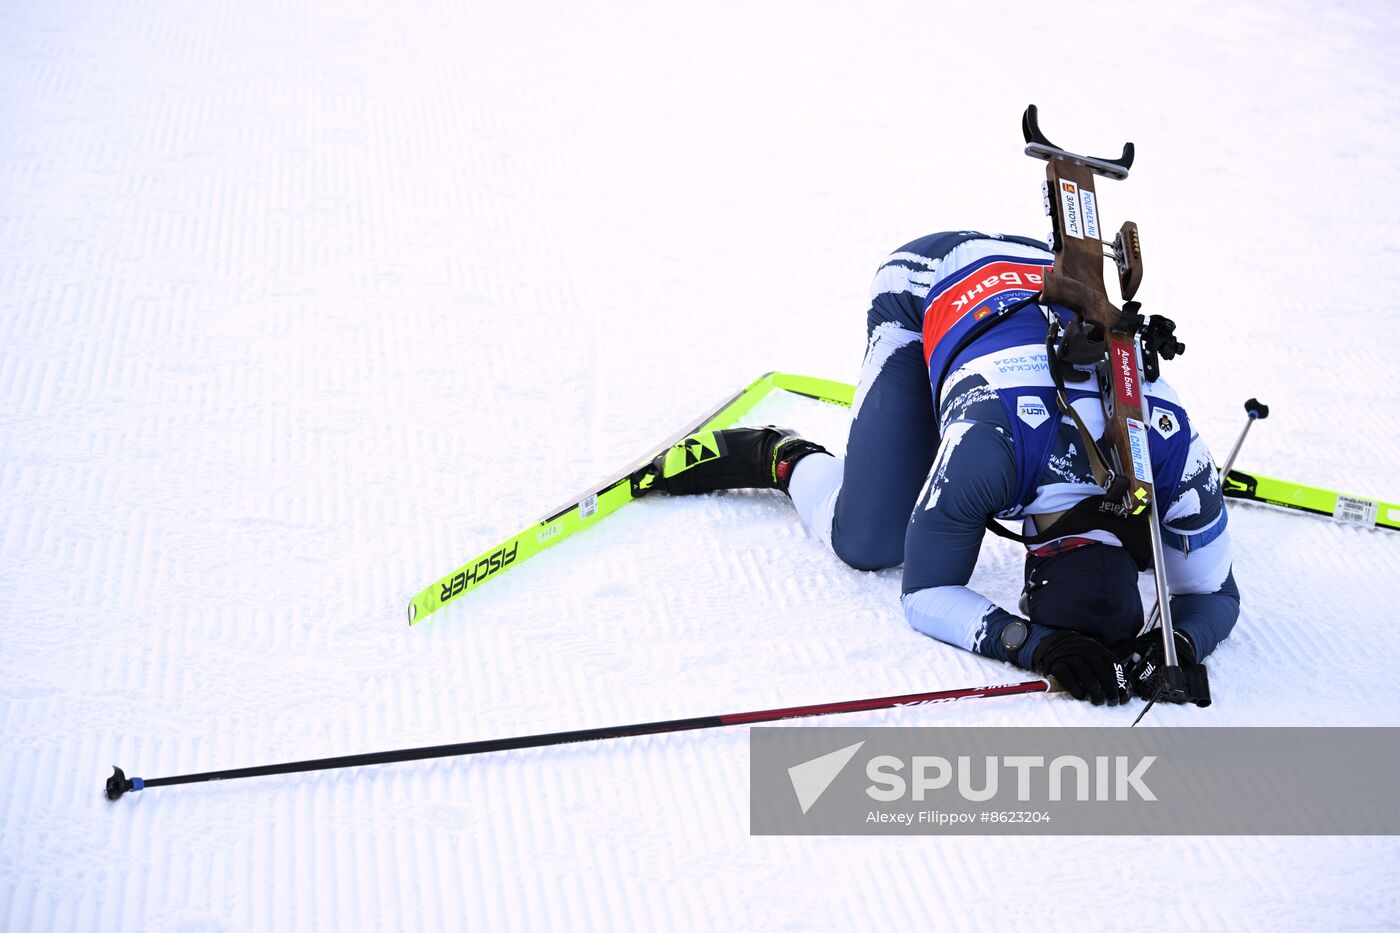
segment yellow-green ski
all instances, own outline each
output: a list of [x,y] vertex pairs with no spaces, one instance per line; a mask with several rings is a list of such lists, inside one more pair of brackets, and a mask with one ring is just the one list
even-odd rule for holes
[[[646,493],[650,478],[632,479],[639,470],[692,434],[731,427],[774,390],[782,390],[832,404],[851,406],[856,388],[851,384],[809,376],[772,372],[765,374],[623,470],[562,505],[516,535],[486,551],[415,596],[408,607],[409,622],[414,625],[459,596],[470,591],[536,553],[603,519],[626,503]],[[1400,530],[1400,505],[1301,485],[1232,469],[1222,485],[1226,498],[1262,503],[1329,516],[1339,521]]]
[[852,385],[814,377],[772,372],[766,373],[623,470],[582,493],[507,540],[487,550],[416,595],[408,606],[409,624],[417,624],[449,602],[470,591],[540,551],[593,524],[646,491],[645,486],[633,489],[633,474],[685,438],[703,430],[716,430],[732,426],[775,389],[781,389],[832,403],[849,405],[855,391]]

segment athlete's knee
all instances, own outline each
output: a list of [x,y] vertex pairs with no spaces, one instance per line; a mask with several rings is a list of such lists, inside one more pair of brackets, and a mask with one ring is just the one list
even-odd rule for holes
[[873,533],[867,528],[864,533],[851,533],[838,523],[833,529],[832,548],[837,557],[854,569],[868,571],[887,569],[899,566],[904,561],[904,537],[902,531],[898,535]]

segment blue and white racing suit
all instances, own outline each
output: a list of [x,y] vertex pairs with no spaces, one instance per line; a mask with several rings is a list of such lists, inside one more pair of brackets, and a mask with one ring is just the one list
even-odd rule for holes
[[[968,588],[988,518],[1022,519],[1031,533],[1031,515],[1057,513],[1098,492],[1078,428],[1058,411],[1045,350],[1046,319],[1034,302],[991,327],[954,354],[959,342],[979,320],[1037,292],[1054,256],[1035,240],[958,231],[929,235],[900,248],[883,262],[875,277],[867,323],[868,340],[845,458],[811,455],[797,464],[788,490],[804,522],[853,568],[878,569],[904,565],[902,606],[912,627],[938,640],[1007,661],[1001,629],[1018,618]],[[1216,469],[1174,391],[1161,379],[1143,386],[1151,465],[1160,513],[1174,622],[1203,659],[1227,636],[1239,613],[1239,594],[1233,579],[1227,516]],[[1068,398],[1095,437],[1102,438],[1104,421],[1097,380],[1069,384]],[[1051,628],[1034,624],[1018,655],[1028,660]],[[1088,632],[1110,643],[1135,635],[1136,631]],[[1079,535],[1116,545],[1119,540],[1105,530]]]

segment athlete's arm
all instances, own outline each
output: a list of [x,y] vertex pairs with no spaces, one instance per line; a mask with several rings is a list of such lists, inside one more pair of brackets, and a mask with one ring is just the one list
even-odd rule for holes
[[[937,458],[917,502],[906,535],[902,605],[910,625],[925,635],[964,649],[1028,667],[1036,646],[1051,630],[1015,616],[966,586],[976,564],[987,518],[1005,508],[1015,495],[1015,463],[1010,440],[998,427],[982,421],[953,421],[943,433]],[[1004,628],[1018,620],[1029,627],[1029,636],[1013,658],[1001,641]]]

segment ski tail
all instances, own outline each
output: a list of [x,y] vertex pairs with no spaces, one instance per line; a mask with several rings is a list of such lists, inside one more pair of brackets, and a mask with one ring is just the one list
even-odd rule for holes
[[1400,530],[1400,504],[1293,483],[1285,480],[1230,469],[1222,481],[1222,491],[1227,498],[1271,505],[1329,517],[1336,521],[1366,527],[1379,527]]
[[[449,602],[492,579],[526,559],[595,523],[644,493],[646,489],[633,487],[632,475],[689,435],[705,429],[720,429],[735,424],[775,387],[776,373],[769,372],[723,401],[657,447],[631,463],[624,469],[570,499],[515,535],[486,550],[456,570],[415,595],[408,605],[409,625],[417,624]],[[823,398],[820,393],[834,390],[839,394],[843,384],[807,377],[793,377],[812,397]]]
[[856,387],[851,384],[810,376],[775,372],[768,374],[772,379],[772,388],[779,389],[827,403],[850,407],[853,403]]

